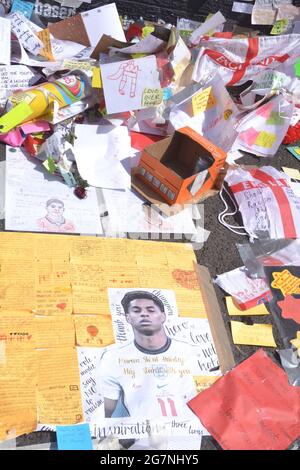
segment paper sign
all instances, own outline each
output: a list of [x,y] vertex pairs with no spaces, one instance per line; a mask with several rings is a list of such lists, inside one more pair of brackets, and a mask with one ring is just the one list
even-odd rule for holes
[[157,89],[145,88],[142,95],[142,107],[150,107],[159,105],[162,102],[163,98],[163,91],[161,88]]
[[300,171],[296,169],[292,168],[284,167],[282,167],[282,169],[285,173],[286,174],[292,179],[300,180]]
[[84,423],[83,424],[71,426],[56,426],[57,446],[59,450],[93,450],[92,442],[89,425],[90,424]]
[[230,321],[233,339],[234,344],[253,345],[257,346],[261,346],[276,347],[272,331],[272,325],[264,324],[259,324],[247,325],[241,322],[235,321]]
[[211,87],[209,87],[193,96],[192,99],[193,115],[195,116],[206,110],[211,108],[216,105],[216,100],[211,90]]
[[101,65],[101,72],[107,113],[110,114],[140,109],[142,108],[142,98],[145,88],[152,89],[161,89],[159,77],[157,61],[155,55],[151,55],[143,58],[104,64]]
[[29,104],[23,101],[13,108],[7,113],[3,115],[0,119],[0,132],[3,133],[9,132],[11,130],[17,125],[28,119],[33,113],[33,111]]
[[10,20],[2,17],[0,17],[0,39],[2,47],[1,46],[0,59],[0,63],[3,64],[9,65],[10,64],[11,56],[11,24]]
[[228,313],[231,316],[239,316],[264,315],[268,315],[269,313],[265,305],[266,304],[260,304],[256,306],[246,310],[242,310],[237,307],[234,303],[232,297],[228,296],[224,299],[226,300],[226,305]]
[[221,376],[195,376],[193,377],[196,385],[197,393],[200,393],[208,388],[216,382]]
[[255,141],[255,145],[265,148],[270,149],[276,141],[276,136],[275,134],[264,131],[261,131],[258,135]]
[[300,278],[292,274],[288,269],[284,269],[283,271],[273,272],[273,280],[270,286],[275,289],[279,289],[284,297],[288,295],[300,294]]
[[42,42],[44,46],[40,51],[39,54],[45,57],[50,61],[55,61],[55,59],[52,52],[52,49],[50,37],[50,33],[48,28],[47,28],[37,32],[37,35]]
[[300,387],[289,385],[287,376],[284,371],[271,360],[263,350],[259,350],[219,380],[209,388],[190,401],[189,405],[199,418],[208,431],[219,443],[225,450],[285,450],[300,434],[299,410],[300,396]]
[[26,18],[30,19],[31,16],[34,8],[34,3],[30,2],[31,1],[14,0],[10,11],[12,13],[17,11],[22,13]]
[[282,20],[277,20],[273,26],[270,33],[272,35],[276,35],[283,34],[286,30],[287,27],[289,23],[290,22],[286,19],[280,19]]

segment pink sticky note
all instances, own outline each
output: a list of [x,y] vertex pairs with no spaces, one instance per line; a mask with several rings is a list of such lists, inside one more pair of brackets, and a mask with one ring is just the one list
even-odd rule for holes
[[265,351],[261,349],[254,354],[189,402],[188,404],[214,438],[218,441],[225,450],[285,450],[300,434],[300,387],[290,385],[285,372],[270,359]]
[[273,103],[272,102],[265,104],[256,109],[256,115],[261,116],[265,118],[269,118],[270,115],[273,107]]
[[258,131],[252,127],[244,131],[242,131],[239,135],[239,139],[246,143],[247,145],[251,147],[254,143],[259,133],[259,131]]
[[51,128],[49,122],[41,120],[42,121],[39,121],[27,123],[22,124],[20,127],[25,134],[36,133],[45,131],[49,131]]

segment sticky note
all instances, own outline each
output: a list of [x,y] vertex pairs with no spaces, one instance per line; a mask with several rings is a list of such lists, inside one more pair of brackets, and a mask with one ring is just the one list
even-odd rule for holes
[[284,117],[280,116],[280,115],[278,112],[272,111],[269,117],[266,122],[269,125],[283,125],[285,121]]
[[161,104],[161,103],[163,99],[163,89],[145,88],[142,95],[142,106],[145,107],[157,106],[157,105]]
[[22,13],[26,18],[30,19],[34,8],[34,3],[29,2],[31,1],[14,0],[11,9],[11,13],[12,13],[17,11]]
[[268,324],[261,324],[247,325],[241,322],[235,321],[231,321],[231,328],[233,340],[234,344],[249,345],[259,346],[276,347],[272,331],[272,325]]
[[299,77],[300,77],[300,57],[294,66],[295,70],[295,75]]
[[228,312],[229,316],[236,316],[261,315],[268,315],[268,311],[266,307],[263,303],[251,308],[246,310],[242,310],[237,307],[233,302],[233,301],[232,297],[228,296],[224,299],[226,300],[226,305]]
[[288,147],[287,148],[287,149],[296,159],[300,161],[300,147],[298,146],[290,146]]
[[46,58],[50,61],[55,61],[55,59],[52,52],[52,49],[50,37],[50,33],[48,28],[46,28],[36,33],[39,38],[43,43],[44,47],[40,50],[39,54]]
[[195,116],[206,110],[211,108],[216,105],[216,100],[212,92],[211,87],[209,87],[196,94],[192,97],[192,103],[193,115]]
[[300,171],[296,169],[292,168],[284,167],[282,167],[282,169],[284,172],[286,174],[292,179],[300,180]]
[[6,133],[13,129],[13,128],[29,119],[33,112],[33,111],[29,104],[24,101],[13,108],[7,113],[3,115],[0,119],[0,133]]
[[57,442],[57,446],[59,450],[93,450],[92,442],[89,425],[90,424],[84,423],[83,424],[66,426],[56,426]]
[[282,20],[277,20],[273,26],[273,27],[270,33],[272,35],[278,35],[284,33],[289,23],[288,19],[280,19]]
[[201,393],[203,391],[208,388],[220,378],[222,376],[193,376],[193,379],[196,386],[197,393]]
[[259,133],[257,130],[252,127],[244,131],[242,131],[239,135],[239,139],[246,143],[247,145],[252,146],[257,138]]
[[101,76],[101,72],[99,67],[93,67],[92,85],[93,88],[101,88],[103,87],[102,82]]
[[275,134],[264,131],[261,131],[258,135],[255,141],[255,145],[265,148],[272,148],[272,147],[276,141],[276,136]]
[[153,26],[146,26],[142,28],[142,39],[143,39],[149,35],[153,32],[155,31],[155,27]]
[[43,166],[52,174],[55,173],[56,169],[56,164],[53,159],[49,157],[48,159],[43,162]]

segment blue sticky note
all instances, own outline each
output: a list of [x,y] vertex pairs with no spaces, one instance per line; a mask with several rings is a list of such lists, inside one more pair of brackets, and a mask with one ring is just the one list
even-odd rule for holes
[[92,439],[91,437],[89,424],[85,423],[84,424],[74,425],[60,426],[56,426],[57,442],[57,446],[59,450],[93,450]]
[[300,161],[300,146],[291,146],[287,147],[287,149],[296,159]]
[[17,11],[22,13],[26,18],[30,19],[34,8],[34,3],[29,2],[31,1],[14,0],[12,5],[11,12],[15,12]]

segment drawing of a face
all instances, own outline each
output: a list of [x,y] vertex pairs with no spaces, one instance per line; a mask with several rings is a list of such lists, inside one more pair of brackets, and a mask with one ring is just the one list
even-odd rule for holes
[[62,215],[64,211],[64,207],[63,203],[62,203],[54,201],[47,206],[47,210],[48,214],[52,217],[55,218]]

